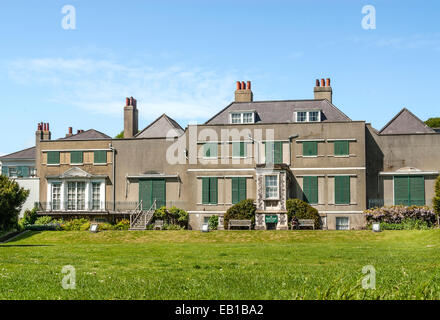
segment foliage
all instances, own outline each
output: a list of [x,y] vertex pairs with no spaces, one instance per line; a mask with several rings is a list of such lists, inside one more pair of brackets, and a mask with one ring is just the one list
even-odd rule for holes
[[[83,229],[87,230],[90,226],[90,221],[84,218],[79,218],[81,219],[73,219],[62,224],[62,229],[66,231],[81,231]],[[84,225],[85,225],[88,224],[88,228],[86,229]]]
[[436,180],[435,187],[435,196],[433,200],[434,213],[435,212],[437,216],[437,224],[439,224],[440,208],[440,175],[439,175]]
[[401,224],[405,220],[418,220],[422,222],[426,222],[430,227],[436,223],[436,215],[433,210],[426,206],[397,206],[385,207],[369,209],[365,211],[365,216],[368,225],[374,222],[382,222],[392,224]]
[[23,218],[22,217],[19,221],[19,224],[20,228],[24,229],[25,228],[29,225],[35,224],[38,217],[37,212],[38,208],[36,207],[35,207],[31,210],[27,209],[24,213]]
[[427,120],[425,122],[426,125],[432,128],[440,128],[440,117],[435,117],[437,118],[430,118]]
[[299,219],[314,219],[315,229],[321,228],[321,220],[317,209],[316,209],[306,202],[299,199],[288,199],[286,202],[286,206],[288,218],[289,223],[294,219],[298,220]]
[[208,221],[210,231],[211,230],[217,230],[218,226],[218,222],[219,218],[218,215],[214,215],[210,216],[210,217]]
[[163,228],[163,230],[183,230],[186,228],[184,227],[176,224],[172,224],[164,223]]
[[52,217],[48,216],[40,216],[42,217],[38,217],[35,221],[34,224],[40,225],[51,224],[54,219]]
[[14,227],[18,226],[18,216],[22,206],[26,200],[29,194],[29,190],[24,190],[26,189],[20,187],[16,181],[10,179],[4,175],[0,175],[0,230],[7,230]]
[[252,229],[255,224],[255,215],[256,207],[254,203],[254,200],[250,199],[245,199],[247,200],[243,200],[229,208],[224,215],[224,226],[227,231],[228,227],[229,220],[251,220],[252,224]]
[[60,224],[56,223],[51,223],[47,224],[36,224],[28,225],[26,226],[26,230],[37,231],[58,231],[62,230]]
[[118,223],[113,226],[113,230],[129,230],[130,226],[130,221],[126,219],[123,219],[118,222]]
[[153,215],[154,220],[163,220],[164,224],[180,226],[181,227],[186,228],[188,223],[188,214],[185,210],[181,209],[178,208],[174,206],[170,208],[169,209],[164,206],[155,211],[154,216]]
[[124,137],[124,131],[123,129],[120,133],[115,136],[115,139],[123,139]]
[[[380,222],[380,226],[381,230],[426,230],[430,229],[430,228],[429,224],[425,221],[409,219],[403,219],[400,223],[396,223]],[[372,225],[369,225],[369,229],[371,229]]]
[[114,226],[112,224],[108,223],[99,223],[98,226],[98,230],[101,231],[110,230],[114,230]]

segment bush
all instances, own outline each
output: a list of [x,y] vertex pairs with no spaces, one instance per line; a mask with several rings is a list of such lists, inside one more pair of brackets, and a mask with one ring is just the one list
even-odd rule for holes
[[250,199],[246,199],[232,206],[228,209],[224,215],[224,226],[227,231],[228,225],[230,219],[245,220],[251,220],[252,224],[252,229],[255,224],[255,215],[256,207],[254,203],[254,200]]
[[[426,221],[417,220],[405,219],[400,223],[394,223],[380,222],[380,223],[381,230],[425,230],[430,229],[430,227]],[[369,225],[369,229],[371,229],[371,225]]]
[[211,216],[210,217],[208,222],[209,226],[209,229],[212,230],[217,230],[218,226],[218,219],[219,221],[218,215],[213,215]]
[[53,218],[49,216],[41,216],[43,217],[39,217],[35,220],[34,224],[41,225],[50,224],[53,220]]
[[432,227],[436,222],[436,215],[433,210],[426,206],[393,206],[389,207],[386,207],[369,209],[365,211],[365,215],[368,226],[375,222],[391,224],[400,224],[404,222],[409,220],[418,221],[426,223],[428,227]]
[[0,230],[9,230],[18,226],[18,216],[22,206],[26,200],[29,194],[29,190],[24,190],[26,189],[20,187],[18,183],[12,179],[10,179],[4,175],[0,175]]
[[122,219],[115,225],[113,227],[114,230],[129,230],[130,226],[130,221],[126,219]]
[[27,225],[25,229],[27,230],[36,231],[59,231],[63,229],[59,223],[51,223],[49,224],[37,224]]
[[434,213],[435,212],[437,216],[437,224],[440,228],[439,222],[440,210],[440,174],[438,178],[437,176],[435,187],[435,196],[433,200]]
[[174,224],[170,224],[164,223],[163,230],[183,230],[186,228],[179,225]]
[[31,210],[25,210],[23,217],[24,218],[21,218],[19,222],[19,226],[22,228],[26,228],[28,225],[32,225],[35,224],[38,217],[37,212],[38,208],[36,207],[35,207]]
[[73,219],[62,224],[62,229],[66,231],[80,231],[82,228],[82,226],[88,223],[90,228],[90,221],[84,218],[79,218],[81,219]]
[[321,229],[321,220],[317,209],[313,208],[311,205],[306,202],[299,199],[288,199],[286,202],[286,206],[288,218],[289,223],[294,219],[313,219],[315,224],[315,229]]
[[181,209],[178,208],[174,206],[169,209],[164,206],[155,211],[153,218],[153,222],[156,220],[162,220],[164,221],[164,225],[166,224],[171,225],[175,225],[181,227],[178,229],[184,229],[187,227],[188,221],[188,214],[185,210]]

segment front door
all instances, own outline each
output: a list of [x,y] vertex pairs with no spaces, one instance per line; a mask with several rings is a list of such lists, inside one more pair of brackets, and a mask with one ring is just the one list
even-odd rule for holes
[[153,203],[156,199],[156,209],[166,205],[166,190],[165,179],[139,179],[139,201],[142,201],[142,210],[149,210]]

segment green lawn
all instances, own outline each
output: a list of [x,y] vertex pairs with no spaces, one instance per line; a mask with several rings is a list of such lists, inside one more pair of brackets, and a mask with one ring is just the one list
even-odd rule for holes
[[[0,299],[388,299],[440,299],[440,230],[424,231],[389,231],[378,233],[367,231],[223,231],[203,233],[195,231],[108,231],[95,234],[87,232],[31,232],[6,244],[0,245]],[[75,266],[77,286],[75,290],[63,290],[61,284],[62,276],[61,270],[64,265]],[[376,270],[376,290],[365,290],[361,288],[362,268],[366,265],[373,265]]]

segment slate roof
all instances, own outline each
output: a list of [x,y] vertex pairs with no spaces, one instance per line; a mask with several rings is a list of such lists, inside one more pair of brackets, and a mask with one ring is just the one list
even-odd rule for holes
[[436,133],[433,129],[429,127],[421,120],[406,108],[403,108],[400,112],[389,121],[378,133],[383,135],[390,134],[403,134],[426,133]]
[[322,122],[352,121],[351,119],[326,99],[320,99],[318,100],[294,100],[272,101],[238,102],[233,102],[210,119],[204,124],[229,124],[229,113],[232,111],[255,111],[256,113],[255,123],[294,123],[294,112],[304,110],[322,110],[321,118]]
[[[184,131],[180,125],[176,121],[164,114],[163,113],[160,117],[155,120],[135,136],[135,138],[159,138],[170,137],[176,137],[181,135]],[[169,134],[170,130],[173,131]]]
[[16,160],[22,159],[20,160],[35,159],[36,157],[36,147],[32,147],[30,148],[29,148],[19,151],[0,157],[0,160],[13,160],[18,159]]
[[103,133],[93,129],[88,130],[80,133],[74,134],[71,136],[63,138],[57,139],[60,140],[94,140],[107,139],[111,139],[111,137]]

